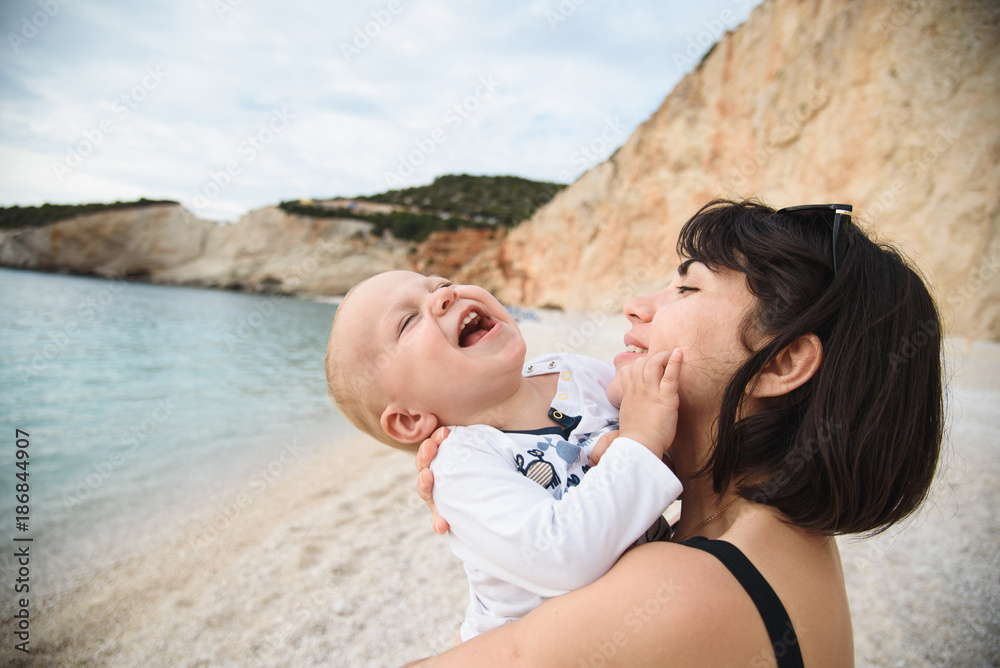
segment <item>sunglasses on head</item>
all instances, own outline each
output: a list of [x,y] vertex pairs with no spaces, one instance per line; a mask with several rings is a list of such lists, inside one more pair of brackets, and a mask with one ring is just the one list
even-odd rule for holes
[[838,269],[838,242],[841,225],[845,218],[850,222],[853,208],[850,204],[823,204],[821,205],[805,205],[782,208],[776,212],[780,214],[817,218],[821,218],[828,222],[832,221],[832,255],[834,272],[835,276]]

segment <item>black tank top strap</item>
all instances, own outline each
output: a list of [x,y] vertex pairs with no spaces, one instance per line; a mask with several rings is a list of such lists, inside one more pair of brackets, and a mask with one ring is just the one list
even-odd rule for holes
[[773,589],[745,555],[735,546],[728,542],[696,536],[681,543],[704,551],[718,558],[740,583],[753,601],[766,627],[777,662],[778,668],[804,668],[800,649],[795,631],[784,607]]

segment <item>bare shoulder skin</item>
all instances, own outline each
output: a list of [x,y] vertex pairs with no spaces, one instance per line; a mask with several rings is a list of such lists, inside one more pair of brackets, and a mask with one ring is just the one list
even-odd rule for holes
[[[595,661],[607,666],[773,666],[775,654],[758,611],[744,589],[715,557],[696,549],[672,543],[651,543],[628,551],[608,574],[589,586],[549,601],[522,619],[478,637],[436,657],[412,665],[445,666],[577,666]],[[743,501],[733,516],[703,535],[732,542],[755,564],[782,600],[798,636],[806,666],[853,666],[853,643],[847,599],[835,540],[813,536],[781,522],[770,508]]]

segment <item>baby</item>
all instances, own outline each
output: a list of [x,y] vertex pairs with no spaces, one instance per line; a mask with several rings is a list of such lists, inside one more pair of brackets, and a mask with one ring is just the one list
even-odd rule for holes
[[450,526],[451,549],[464,563],[470,585],[470,602],[461,631],[462,641],[524,615],[546,599],[589,584],[605,573],[631,544],[670,537],[662,513],[682,492],[679,481],[661,460],[676,431],[680,352],[639,359],[624,371],[621,416],[605,395],[615,369],[582,355],[550,354],[525,362],[526,345],[512,316],[486,289],[398,270],[379,274],[353,287],[337,309],[326,354],[328,386],[340,410],[355,426],[383,442],[411,452],[441,424],[452,427],[433,462],[435,504]]

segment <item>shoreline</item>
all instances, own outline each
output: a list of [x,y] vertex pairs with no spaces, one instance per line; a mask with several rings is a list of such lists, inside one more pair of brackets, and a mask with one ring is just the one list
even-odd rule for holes
[[[179,513],[100,561],[85,565],[80,576],[62,591],[32,600],[31,657],[29,662],[7,642],[0,651],[3,665],[60,666],[177,666],[396,666],[446,649],[464,614],[468,593],[462,564],[451,555],[447,539],[431,532],[428,513],[416,493],[412,459],[348,428],[293,462],[250,503],[235,512],[210,540],[201,541],[222,503],[239,493],[239,484],[221,490],[189,512]],[[985,664],[1000,661],[1000,587],[994,575],[1000,571],[1000,522],[994,510],[1000,500],[1000,344],[949,339],[946,376],[950,417],[942,467],[928,500],[914,518],[883,535],[865,540],[838,538],[854,623],[857,666]],[[560,349],[607,359],[620,348],[626,320],[621,315],[542,313],[518,323],[529,343],[529,356]],[[37,578],[45,581],[45,559],[38,560]],[[2,623],[6,637],[13,638],[10,618]]]

